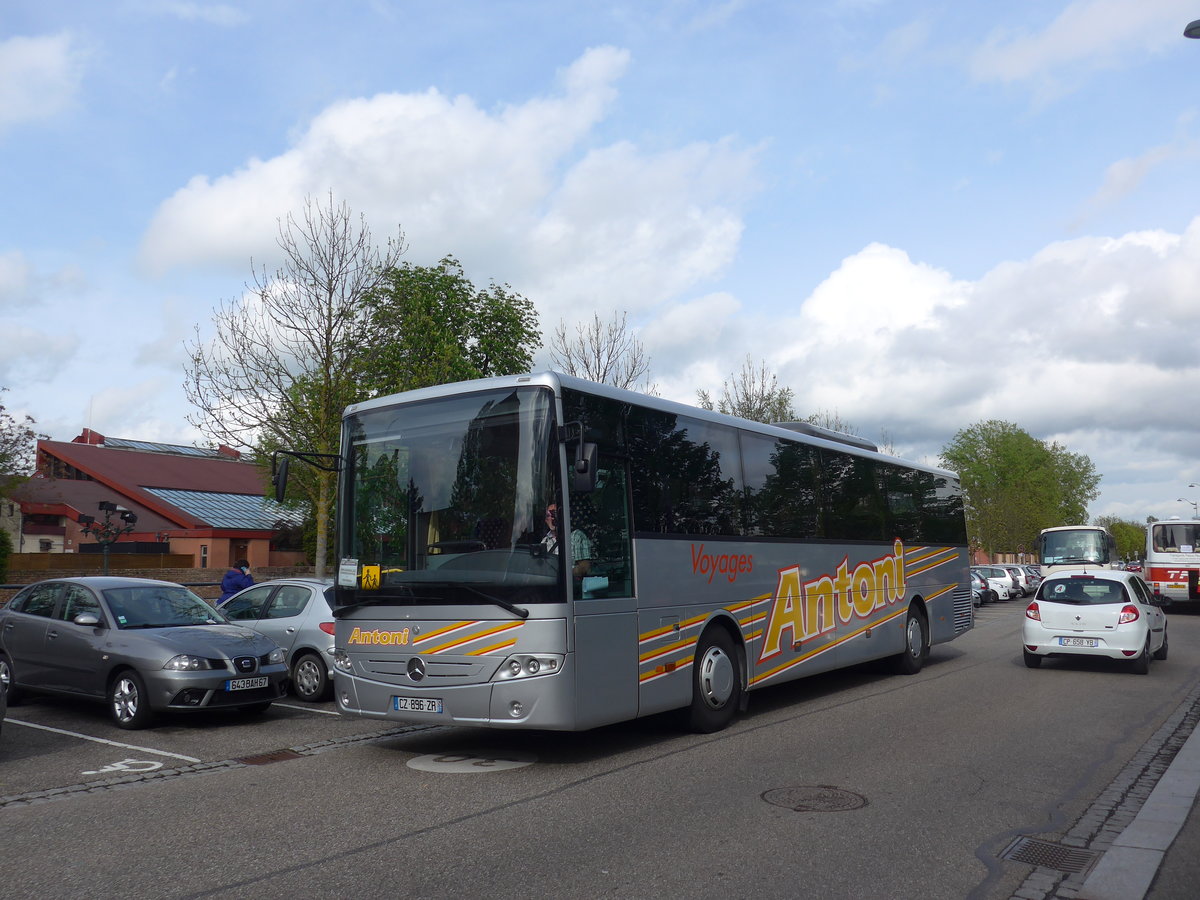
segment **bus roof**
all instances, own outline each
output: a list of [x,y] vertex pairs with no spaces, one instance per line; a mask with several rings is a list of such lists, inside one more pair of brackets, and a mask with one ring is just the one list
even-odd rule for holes
[[1108,532],[1107,527],[1096,525],[1068,525],[1066,526],[1056,526],[1042,529],[1040,533],[1044,534],[1049,532],[1072,531],[1089,531]]
[[438,385],[380,397],[347,406],[345,413],[352,414],[401,403],[413,402],[452,396],[470,392],[526,386],[546,386],[558,392],[564,387],[660,411],[728,425],[770,436],[816,445],[882,461],[902,464],[907,467],[957,479],[956,473],[934,466],[903,459],[879,452],[875,445],[864,439],[804,423],[766,424],[733,416],[552,371],[495,377]]

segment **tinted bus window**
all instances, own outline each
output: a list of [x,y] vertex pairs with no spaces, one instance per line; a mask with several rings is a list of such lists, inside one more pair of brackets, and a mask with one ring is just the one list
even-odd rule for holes
[[736,429],[669,413],[635,408],[630,411],[628,431],[635,529],[640,532],[672,534],[741,534],[739,515],[742,484]]
[[839,540],[857,540],[882,541],[890,539],[891,535],[887,534],[887,514],[874,460],[832,450],[821,449],[826,502],[826,537]]
[[818,538],[824,536],[820,482],[820,458],[818,449],[810,445],[744,432],[740,435],[746,486],[746,526],[748,534],[792,538]]

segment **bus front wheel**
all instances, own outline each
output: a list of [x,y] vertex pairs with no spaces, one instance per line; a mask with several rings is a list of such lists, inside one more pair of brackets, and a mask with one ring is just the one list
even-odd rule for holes
[[689,724],[692,730],[701,733],[712,733],[723,729],[730,724],[740,705],[743,687],[737,651],[729,634],[721,628],[712,628],[703,635],[698,645],[693,667],[693,695],[689,713]]

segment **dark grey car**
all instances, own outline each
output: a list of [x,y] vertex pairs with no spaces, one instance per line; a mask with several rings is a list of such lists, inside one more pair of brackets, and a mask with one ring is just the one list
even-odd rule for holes
[[219,609],[232,621],[263,633],[285,649],[291,674],[292,689],[299,699],[310,702],[327,701],[332,695],[333,682],[334,620],[331,608],[333,581],[310,578],[292,578],[269,581],[242,590],[220,605]]
[[179,584],[147,579],[108,577],[82,577],[43,581],[24,588],[0,612],[0,680],[7,686],[9,703],[15,702],[26,689],[105,700],[114,723],[123,728],[143,728],[157,711],[238,708],[261,712],[286,693],[287,670],[283,650],[267,637],[229,622],[221,613]]

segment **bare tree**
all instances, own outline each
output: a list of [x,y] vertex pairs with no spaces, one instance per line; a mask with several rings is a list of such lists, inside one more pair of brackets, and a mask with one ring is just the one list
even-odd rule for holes
[[[379,250],[361,214],[356,221],[345,202],[335,206],[331,192],[325,202],[307,198],[300,218],[289,214],[278,226],[283,261],[276,271],[256,270],[241,299],[221,302],[213,312],[214,337],[202,342],[198,326],[188,347],[185,390],[195,412],[187,420],[220,443],[255,450],[261,463],[272,450],[284,448],[309,453],[337,453],[343,407],[360,398],[349,356],[362,341],[363,297],[380,285],[384,271],[395,265],[405,249],[402,231]],[[328,548],[328,529],[334,497],[334,473],[297,465],[292,482],[303,499],[308,500],[316,525],[316,575],[323,576]]]
[[574,338],[568,335],[566,322],[561,320],[549,345],[553,365],[565,373],[597,382],[630,389],[639,388],[649,393],[655,393],[655,386],[648,383],[650,363],[642,344],[628,328],[626,311],[619,314],[614,313],[612,320],[605,325],[596,312],[591,323],[576,325]]
[[[8,491],[24,480],[33,469],[36,441],[43,436],[33,430],[34,421],[28,414],[22,419],[14,418],[0,403],[0,498],[4,497]],[[0,388],[1,393],[8,388]]]
[[790,388],[779,386],[777,376],[767,370],[765,361],[756,366],[751,356],[747,355],[740,371],[732,374],[723,384],[722,396],[715,405],[707,391],[703,390],[698,391],[698,404],[703,408],[721,412],[760,422],[769,423],[794,420],[796,416],[792,403],[793,393]]

